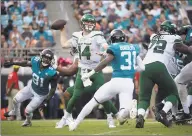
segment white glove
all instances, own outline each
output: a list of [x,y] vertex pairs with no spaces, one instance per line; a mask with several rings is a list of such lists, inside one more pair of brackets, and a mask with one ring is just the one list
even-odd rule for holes
[[83,81],[83,83],[84,87],[91,86],[92,84],[92,82],[89,78]]
[[87,80],[87,78],[88,80],[90,76],[91,77],[94,73],[95,75],[95,71],[93,70],[88,73],[86,73],[82,74],[81,78],[83,82]]

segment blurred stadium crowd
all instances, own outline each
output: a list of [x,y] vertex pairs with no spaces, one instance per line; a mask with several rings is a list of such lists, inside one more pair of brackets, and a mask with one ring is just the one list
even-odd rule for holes
[[[55,37],[54,33],[50,28],[50,21],[48,15],[48,13],[46,7],[46,3],[43,1],[28,0],[24,1],[8,0],[4,0],[2,1],[1,2],[1,47],[6,51],[4,51],[2,56],[6,57],[7,56],[19,56],[16,54],[20,54],[20,58],[23,54],[19,49],[40,48],[51,47],[55,45]],[[18,50],[15,53],[14,50]]]

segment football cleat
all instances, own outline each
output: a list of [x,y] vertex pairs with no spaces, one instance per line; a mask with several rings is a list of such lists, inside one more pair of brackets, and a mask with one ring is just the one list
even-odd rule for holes
[[62,127],[67,126],[67,122],[65,118],[63,116],[60,121],[56,123],[55,129],[56,128],[64,128]]
[[159,123],[160,122],[167,127],[170,127],[172,124],[172,120],[168,120],[167,118],[167,114],[162,110],[160,112],[156,112],[156,116],[155,114],[156,118],[156,119]]
[[26,119],[22,125],[22,127],[31,127],[32,125],[31,121],[28,121]]
[[110,128],[115,128],[116,127],[114,121],[112,117],[107,117],[107,121],[109,129]]
[[144,123],[145,121],[143,116],[142,115],[138,115],[136,119],[136,128],[144,128]]
[[76,130],[78,125],[74,122],[76,121],[73,121],[69,123],[69,131],[73,131]]
[[7,117],[15,116],[15,114],[16,116],[15,111],[11,110],[13,111],[11,111],[4,113],[4,116]]

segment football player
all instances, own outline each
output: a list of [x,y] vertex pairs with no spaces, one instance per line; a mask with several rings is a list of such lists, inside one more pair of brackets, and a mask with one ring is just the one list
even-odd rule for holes
[[[190,98],[192,98],[190,95],[188,96],[187,88],[187,84],[189,84],[192,80],[192,74],[191,70],[192,66],[192,55],[190,54],[188,54],[185,58],[184,60],[185,66],[186,67],[182,68],[181,72],[176,76],[175,81],[178,88],[179,95],[181,102],[183,108],[184,114],[177,119],[177,122],[191,120],[192,118],[190,114],[189,108]],[[184,41],[188,46],[192,46],[192,26],[190,25],[186,25],[188,26],[184,26],[177,32],[179,35],[183,35],[182,34],[186,35],[186,37]],[[189,94],[191,94],[190,88],[189,90]]]
[[[15,62],[8,62],[4,64],[6,66],[17,65],[25,67],[31,67],[32,69],[32,83],[26,86],[21,90],[17,93],[17,94],[13,99],[13,103],[14,109],[6,113],[5,114],[4,116],[8,117],[12,115],[17,115],[18,111],[17,108],[18,104],[28,99],[32,98],[32,99],[25,109],[26,119],[22,125],[23,127],[27,127],[32,125],[31,121],[33,113],[34,110],[38,108],[43,108],[49,100],[54,94],[57,86],[57,73],[55,69],[51,66],[54,61],[54,56],[53,52],[49,49],[44,49],[40,54],[40,58],[39,56],[35,56],[31,58],[31,61]],[[51,84],[51,88],[49,92],[49,84]]]
[[[66,112],[62,118],[59,123],[56,124],[56,128],[61,128],[65,125],[67,120],[71,120],[72,121],[70,117],[71,117],[72,110],[76,101],[78,100],[83,93],[86,93],[87,88],[85,87],[91,87],[89,91],[90,92],[95,93],[95,92],[98,88],[104,84],[104,80],[102,72],[95,73],[91,78],[85,81],[81,81],[81,77],[84,73],[88,73],[98,65],[102,57],[99,55],[97,53],[105,49],[108,45],[101,31],[94,31],[96,25],[96,21],[94,16],[90,14],[86,14],[81,18],[80,23],[80,25],[82,29],[82,31],[78,32],[74,32],[71,39],[66,43],[66,38],[64,32],[65,34],[64,28],[61,32],[61,43],[64,48],[68,48],[70,47],[77,52],[78,56],[78,71],[73,91],[73,94],[69,101],[67,105]],[[104,108],[107,113],[107,118],[109,125],[110,129],[111,128],[115,127],[112,116],[111,115],[111,110],[115,110],[117,114],[117,109],[112,105],[110,101],[106,101],[108,102],[103,103]]]
[[128,118],[129,112],[132,107],[132,99],[134,86],[133,82],[133,78],[135,73],[136,65],[137,63],[142,71],[145,67],[140,57],[138,56],[139,52],[138,50],[139,46],[137,45],[133,45],[125,42],[125,35],[122,30],[120,30],[116,29],[111,32],[111,36],[110,38],[112,43],[109,47],[107,51],[107,57],[101,62],[91,71],[88,73],[84,73],[81,78],[84,82],[85,81],[89,78],[91,78],[100,71],[104,68],[110,63],[111,63],[113,69],[112,78],[111,80],[100,87],[94,95],[94,96],[84,107],[81,112],[78,116],[75,122],[70,123],[69,128],[70,132],[71,131],[75,130],[80,123],[85,117],[85,116],[89,115],[93,108],[99,104],[111,99],[118,94],[119,94],[120,111],[119,111],[117,115],[117,119],[123,124],[126,120]]
[[164,100],[164,104],[163,108],[156,116],[157,121],[161,122],[163,124],[168,127],[172,124],[171,123],[167,118],[167,113],[177,101],[178,95],[178,91],[176,85],[174,81],[170,75],[167,69],[167,65],[168,65],[170,59],[172,59],[175,54],[176,51],[183,53],[192,53],[192,48],[187,46],[183,44],[181,37],[178,35],[176,35],[176,25],[166,20],[160,26],[160,32],[157,34],[153,34],[150,38],[150,44],[148,48],[148,51],[143,61],[145,64],[145,71],[141,72],[140,77],[140,90],[139,94],[138,115],[136,121],[136,128],[143,128],[144,126],[144,115],[146,110],[149,106],[150,99],[153,86],[156,84],[161,88],[163,88],[161,92],[157,92],[160,94],[161,93],[165,95],[166,97]]

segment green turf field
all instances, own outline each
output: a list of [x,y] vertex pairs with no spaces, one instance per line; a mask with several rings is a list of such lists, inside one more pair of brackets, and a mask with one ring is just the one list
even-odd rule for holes
[[126,124],[122,126],[117,126],[117,128],[109,129],[106,124],[106,120],[91,120],[87,119],[82,123],[76,131],[70,132],[68,131],[68,127],[65,127],[61,129],[55,129],[55,123],[59,120],[36,120],[32,121],[32,127],[25,128],[21,127],[22,121],[2,121],[1,124],[2,136],[5,135],[37,135],[67,135],[73,135],[78,134],[85,135],[83,134],[94,135],[164,135],[164,134],[168,135],[172,134],[173,135],[192,135],[192,126],[188,126],[180,125],[181,126],[174,125],[170,128],[166,128],[161,124],[152,120],[147,120],[145,124],[145,128],[143,129],[136,129],[135,126],[135,120],[131,120]]

